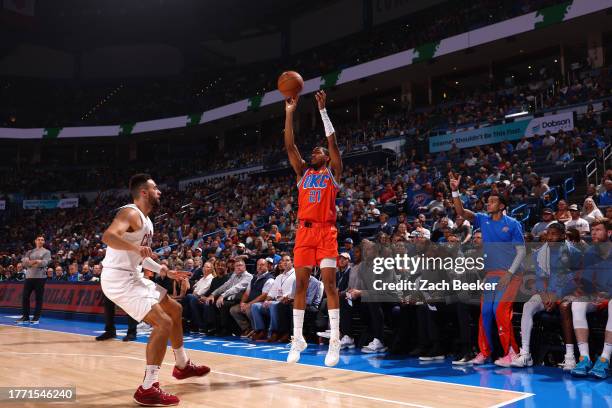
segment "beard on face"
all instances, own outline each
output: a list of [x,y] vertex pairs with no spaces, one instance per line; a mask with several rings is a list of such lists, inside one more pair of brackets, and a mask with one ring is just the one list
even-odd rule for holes
[[150,195],[148,200],[150,207],[151,205],[152,210],[158,210],[161,206],[160,200],[159,198],[154,196],[155,195]]

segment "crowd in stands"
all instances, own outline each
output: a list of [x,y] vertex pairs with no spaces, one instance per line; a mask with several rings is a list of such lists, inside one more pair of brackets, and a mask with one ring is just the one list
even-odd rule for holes
[[[152,81],[123,81],[116,83],[91,84],[85,92],[82,84],[60,84],[44,81],[10,79],[0,87],[0,98],[13,102],[0,110],[0,126],[21,127],[48,127],[73,125],[123,123],[128,116],[132,121],[148,120],[206,110],[276,89],[276,75],[287,69],[297,70],[306,78],[311,78],[454,35],[560,3],[556,0],[493,1],[489,0],[469,1],[463,0],[443,3],[386,24],[369,28],[350,36],[292,56],[287,59],[258,62],[248,66],[225,66],[211,70],[194,69],[195,73],[175,78]],[[93,108],[93,112],[88,117],[83,116]],[[96,107],[100,102],[107,99],[102,106]],[[28,95],[39,95],[34,100]]]
[[[558,108],[578,103],[602,100],[602,108],[595,111],[593,105],[589,105],[587,112],[579,123],[581,130],[590,131],[596,128],[595,115],[609,111],[611,82],[610,68],[579,71],[573,84],[566,86],[550,77],[538,78],[523,84],[502,85],[497,91],[483,92],[477,89],[429,108],[419,108],[390,113],[381,113],[359,123],[338,123],[339,144],[343,153],[371,151],[373,142],[394,137],[406,137],[407,146],[416,148],[424,145],[430,135],[502,123],[506,115],[516,112],[529,104],[535,92],[552,85],[556,91],[547,93],[542,100],[544,109]],[[210,174],[212,172],[258,165],[286,164],[285,152],[279,144],[277,134],[267,134],[260,137],[243,140],[240,150],[228,149],[223,150],[209,149],[186,160],[184,156],[192,153],[181,149],[170,155],[164,154],[148,158],[146,162],[137,161],[122,165],[114,160],[107,160],[96,163],[78,163],[70,165],[45,157],[40,165],[32,166],[22,162],[18,172],[6,171],[0,172],[0,191],[34,194],[45,191],[95,191],[122,188],[129,175],[144,170],[151,172],[168,181]],[[313,147],[320,138],[320,131],[304,129],[297,137],[300,148],[307,150]],[[567,150],[572,147],[557,145],[558,149],[551,153],[552,157],[568,161],[576,153]],[[437,161],[445,160],[442,154]],[[166,146],[158,151],[166,151]]]

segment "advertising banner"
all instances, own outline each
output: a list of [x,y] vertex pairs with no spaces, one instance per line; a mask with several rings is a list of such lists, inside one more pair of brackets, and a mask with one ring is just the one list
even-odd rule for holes
[[[68,312],[91,313],[100,314],[104,314],[104,305],[103,294],[100,285],[95,283],[69,283],[48,281],[45,285],[43,305],[43,309],[48,310]],[[2,282],[0,285],[0,307],[4,307],[21,308],[22,297],[22,293],[24,285],[23,282]],[[35,300],[33,295],[31,298],[31,307],[35,307]],[[123,311],[117,310],[123,315]]]
[[78,208],[79,200],[80,199],[72,197],[74,198],[68,198],[56,200],[23,200],[23,209],[39,209],[74,208]]
[[429,139],[429,151],[432,153],[451,150],[453,143],[459,148],[464,148],[497,143],[504,141],[511,141],[520,139],[524,136],[531,137],[535,135],[542,135],[549,131],[552,133],[556,133],[560,130],[568,131],[574,129],[573,112],[565,112],[560,114],[547,116],[499,125],[431,137]]

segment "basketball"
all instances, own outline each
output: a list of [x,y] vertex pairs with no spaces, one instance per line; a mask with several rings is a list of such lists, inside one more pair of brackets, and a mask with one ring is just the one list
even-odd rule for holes
[[302,91],[304,83],[302,76],[298,73],[294,71],[284,71],[279,77],[277,83],[278,90],[286,97],[295,97]]

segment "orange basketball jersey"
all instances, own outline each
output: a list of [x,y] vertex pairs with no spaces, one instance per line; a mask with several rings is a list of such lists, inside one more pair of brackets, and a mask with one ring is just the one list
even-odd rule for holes
[[325,167],[318,170],[308,168],[298,183],[298,219],[300,220],[321,223],[329,222],[335,224],[336,220],[336,197],[338,190],[338,185],[330,169]]

